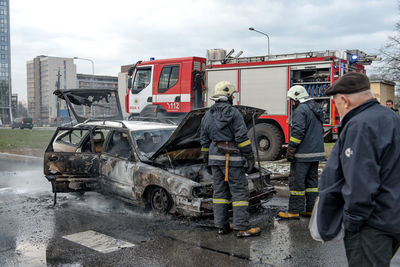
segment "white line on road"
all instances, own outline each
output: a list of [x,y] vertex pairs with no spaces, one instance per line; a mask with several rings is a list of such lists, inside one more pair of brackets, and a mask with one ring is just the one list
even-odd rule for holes
[[69,235],[62,237],[71,241],[87,247],[102,253],[108,253],[116,251],[125,248],[133,247],[136,245],[131,243],[111,237],[95,231],[90,230],[88,231],[82,232]]

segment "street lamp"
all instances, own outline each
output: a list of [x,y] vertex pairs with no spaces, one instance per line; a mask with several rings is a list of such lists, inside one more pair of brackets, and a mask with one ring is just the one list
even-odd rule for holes
[[92,82],[91,86],[93,90],[94,88],[94,61],[90,59],[83,58],[77,57],[73,57],[73,59],[77,59],[90,61],[92,65]]
[[257,30],[252,27],[249,28],[250,31],[254,31],[264,35],[268,38],[268,61],[270,57],[270,39],[268,35],[268,34],[265,33]]

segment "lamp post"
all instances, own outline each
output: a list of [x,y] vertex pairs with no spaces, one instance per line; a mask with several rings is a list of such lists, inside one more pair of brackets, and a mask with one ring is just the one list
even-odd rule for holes
[[73,59],[77,59],[90,61],[92,65],[92,81],[91,86],[93,90],[94,88],[94,61],[90,59],[83,58],[77,57],[73,57]]
[[257,30],[252,27],[249,28],[250,31],[254,31],[266,36],[268,39],[268,61],[270,57],[270,39],[268,35],[268,34],[265,33]]

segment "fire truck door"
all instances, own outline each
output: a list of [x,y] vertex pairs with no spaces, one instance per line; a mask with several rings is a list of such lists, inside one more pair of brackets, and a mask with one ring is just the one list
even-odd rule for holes
[[[170,65],[166,64],[162,66],[162,67],[158,83],[157,91],[154,95],[156,96],[156,103],[162,106],[169,112],[180,112],[182,104],[186,102],[186,98],[181,93],[181,84],[180,73],[181,69],[180,64],[174,64]],[[190,103],[190,95],[188,100]]]

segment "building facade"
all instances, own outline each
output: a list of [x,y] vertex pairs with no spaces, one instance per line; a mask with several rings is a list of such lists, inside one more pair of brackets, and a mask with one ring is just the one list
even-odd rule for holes
[[41,126],[50,125],[59,125],[66,121],[66,116],[68,115],[67,108],[63,101],[59,101],[53,93],[57,89],[80,89],[101,88],[118,89],[118,78],[113,76],[96,75],[86,74],[76,74],[76,65],[73,58],[67,58],[43,56],[39,56],[27,62],[27,90],[28,114],[34,119],[34,123]]
[[120,100],[122,111],[124,117],[128,117],[129,115],[126,110],[126,99],[125,97],[127,93],[128,87],[128,80],[129,78],[128,73],[130,66],[131,68],[133,64],[128,64],[130,65],[122,65],[121,67],[121,71],[118,75],[118,92]]
[[58,88],[63,89],[76,88],[77,82],[76,66],[74,63],[72,58],[67,58],[43,56],[39,56],[27,62],[27,91],[28,113],[34,120],[35,124],[40,125],[53,125],[59,114],[60,104],[53,92]]
[[18,102],[18,94],[12,94],[11,103],[12,103],[11,107],[12,105],[12,117],[14,118],[19,117]]
[[11,76],[10,43],[10,33],[9,4],[9,0],[0,0],[0,119],[2,122],[7,124],[12,122],[12,97],[11,80]]
[[117,89],[118,87],[118,78],[114,76],[97,75],[83,74],[77,74],[77,86],[76,88],[82,89],[87,88],[85,89],[95,88],[99,89],[103,88],[110,89]]
[[395,101],[395,84],[394,82],[380,79],[372,79],[370,82],[370,87],[375,97],[380,103],[380,104],[384,106],[386,105],[386,101],[390,99],[390,100]]

